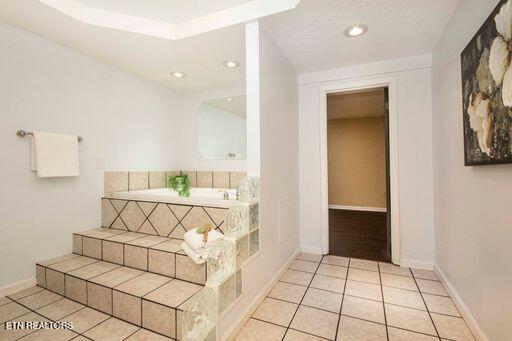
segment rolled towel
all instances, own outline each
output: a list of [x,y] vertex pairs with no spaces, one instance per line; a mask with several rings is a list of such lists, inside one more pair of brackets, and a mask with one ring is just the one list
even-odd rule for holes
[[195,228],[185,233],[184,238],[185,241],[191,249],[197,253],[202,253],[210,249],[214,245],[220,241],[224,238],[223,234],[217,231],[213,230],[209,232],[208,236],[208,240],[205,244],[203,241],[203,234],[197,234],[197,228]]
[[204,253],[197,253],[192,250],[185,241],[181,245],[181,246],[183,250],[196,264],[202,264],[206,262],[208,258],[208,252]]

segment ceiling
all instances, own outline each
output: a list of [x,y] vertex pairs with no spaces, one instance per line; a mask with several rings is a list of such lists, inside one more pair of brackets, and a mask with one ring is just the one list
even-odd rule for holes
[[[354,65],[418,55],[432,52],[460,0],[302,0],[295,9],[270,16],[263,19],[265,26],[272,32],[273,36],[298,73],[304,73]],[[370,30],[364,35],[357,38],[348,38],[343,35],[344,30],[351,24],[367,24]]]
[[[181,93],[197,92],[223,87],[243,85],[245,81],[245,35],[243,23],[260,17],[298,73],[302,73],[422,54],[431,52],[439,39],[459,0],[207,0],[0,0],[0,20],[49,39],[96,59]],[[347,38],[342,34],[347,25],[361,22],[369,26],[367,34],[357,38]],[[225,60],[237,60],[242,65],[235,69],[227,69],[221,65]],[[178,79],[169,76],[174,70],[188,74],[186,78]]]
[[372,117],[380,117],[385,115],[385,92],[384,88],[380,88],[376,89],[330,94],[327,97],[327,119],[333,119],[361,118]]

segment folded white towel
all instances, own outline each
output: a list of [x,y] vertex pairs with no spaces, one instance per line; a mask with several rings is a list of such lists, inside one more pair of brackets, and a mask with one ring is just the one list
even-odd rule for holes
[[208,258],[208,252],[202,253],[197,253],[192,250],[185,241],[181,245],[181,246],[183,250],[196,264],[202,264],[206,262]]
[[39,178],[53,177],[60,177],[79,176],[79,170],[78,137],[75,135],[70,135],[41,132],[34,132],[31,141],[31,170],[36,171]]
[[213,230],[208,233],[208,240],[205,244],[203,241],[203,234],[197,234],[197,228],[195,228],[185,233],[184,238],[185,241],[191,249],[197,253],[201,253],[209,249],[224,238],[223,234],[217,231]]

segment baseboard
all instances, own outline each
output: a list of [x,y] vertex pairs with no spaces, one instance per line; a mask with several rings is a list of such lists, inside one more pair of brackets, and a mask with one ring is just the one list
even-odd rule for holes
[[438,266],[434,264],[434,270],[438,276],[451,298],[466,322],[474,337],[479,341],[489,341],[489,339],[480,327],[476,320],[462,300],[443,272]]
[[351,210],[360,211],[379,212],[387,212],[387,208],[383,207],[376,207],[356,206],[336,205],[328,205],[329,209]]
[[401,259],[401,261],[400,266],[404,267],[408,267],[417,269],[428,270],[433,270],[434,266],[433,262],[418,261],[414,260],[406,259]]
[[13,283],[0,287],[0,297],[4,297],[25,289],[29,288],[36,285],[36,277],[31,277],[33,278],[29,278]]
[[323,253],[321,248],[314,247],[310,247],[304,246],[301,248],[302,252],[306,253],[322,255]]
[[299,249],[291,256],[279,270],[271,279],[266,286],[262,288],[254,298],[247,306],[240,316],[224,334],[222,335],[221,340],[227,341],[228,340],[233,340],[238,334],[257,308],[265,298],[274,286],[292,263],[294,261],[301,251],[301,249]]

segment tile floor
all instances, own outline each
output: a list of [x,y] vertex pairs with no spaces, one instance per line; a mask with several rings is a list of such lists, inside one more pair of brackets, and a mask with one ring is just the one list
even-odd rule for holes
[[[31,340],[44,341],[84,340],[113,341],[121,340],[136,341],[148,340],[153,341],[162,341],[171,339],[110,316],[37,286],[0,299],[0,340],[4,341],[17,340],[27,341]],[[7,330],[5,321],[30,322],[70,322],[74,325],[72,330],[54,329],[29,329]]]
[[381,341],[474,340],[472,334],[434,272],[394,266],[390,264],[333,256],[322,256],[302,253],[293,263],[258,308],[237,337],[238,341],[308,340]]

